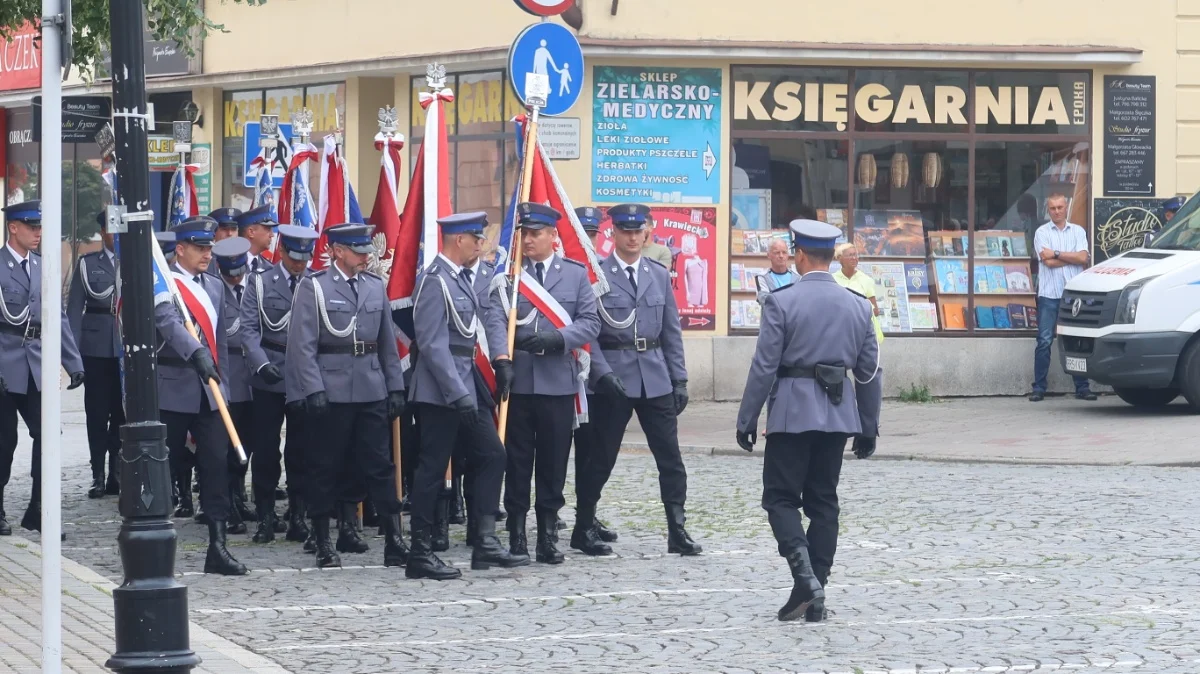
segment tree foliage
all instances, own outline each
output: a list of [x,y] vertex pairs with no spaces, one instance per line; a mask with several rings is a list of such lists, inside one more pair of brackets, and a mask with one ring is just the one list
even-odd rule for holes
[[[224,27],[209,20],[203,10],[203,0],[146,0],[148,25],[155,39],[176,41],[189,56],[194,56],[194,46],[211,32],[224,32]],[[74,48],[72,65],[84,73],[94,73],[96,67],[102,60],[109,43],[111,31],[109,16],[109,0],[73,0],[72,9]],[[0,41],[7,41],[12,33],[28,23],[40,20],[42,0],[1,0],[0,5]],[[266,0],[232,0],[233,2],[252,6],[265,4]]]

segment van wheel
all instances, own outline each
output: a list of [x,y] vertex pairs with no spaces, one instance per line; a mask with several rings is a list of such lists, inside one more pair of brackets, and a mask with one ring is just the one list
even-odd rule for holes
[[1177,366],[1176,379],[1184,396],[1194,412],[1200,413],[1200,340],[1191,342],[1184,351]]
[[1141,408],[1153,408],[1165,406],[1178,397],[1180,391],[1174,388],[1158,389],[1114,388],[1115,392],[1120,399],[1133,406]]

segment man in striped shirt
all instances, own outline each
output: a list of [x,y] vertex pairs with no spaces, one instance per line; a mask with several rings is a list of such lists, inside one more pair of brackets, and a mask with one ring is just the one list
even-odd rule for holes
[[[1043,401],[1047,386],[1047,379],[1060,304],[1066,283],[1084,270],[1084,266],[1089,262],[1088,242],[1085,230],[1080,226],[1067,222],[1068,200],[1063,193],[1053,193],[1047,198],[1046,207],[1051,220],[1037,229],[1034,238],[1034,248],[1039,258],[1038,292],[1037,301],[1038,335],[1035,349],[1034,380],[1029,401],[1038,402]],[[1091,391],[1086,377],[1073,376],[1077,398],[1083,400],[1097,400]]]

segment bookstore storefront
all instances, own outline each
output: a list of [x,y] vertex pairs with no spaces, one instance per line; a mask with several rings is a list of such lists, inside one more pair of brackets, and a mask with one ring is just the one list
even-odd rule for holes
[[1046,221],[1046,200],[1060,194],[1068,200],[1069,220],[1090,232],[1091,110],[1092,74],[1087,71],[1024,71],[751,66],[733,65],[732,83],[729,324],[731,335],[755,334],[760,318],[755,279],[767,271],[767,250],[773,238],[786,241],[787,224],[797,217],[814,217],[839,226],[858,254],[855,271],[873,278],[881,323],[885,334],[1029,335],[1036,326],[1036,253],[1031,247],[1036,228]]

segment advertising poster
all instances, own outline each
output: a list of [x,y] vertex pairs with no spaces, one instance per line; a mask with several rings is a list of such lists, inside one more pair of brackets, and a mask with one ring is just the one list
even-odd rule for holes
[[[654,242],[665,246],[671,251],[672,261],[670,268],[672,290],[679,310],[681,325],[684,330],[715,330],[716,228],[716,208],[651,207]],[[597,239],[597,254],[603,259],[613,253],[612,225],[607,215],[600,225],[600,235]]]
[[192,145],[191,162],[200,167],[193,176],[197,191],[198,209],[200,213],[209,213],[212,209],[212,192],[211,185],[212,173],[211,169],[212,153],[212,146],[208,143],[197,143]]
[[1093,255],[1094,263],[1100,263],[1125,251],[1142,246],[1145,240],[1145,235],[1158,231],[1165,226],[1163,209],[1166,199],[1143,198],[1097,198],[1093,200],[1094,216],[1094,250]]
[[718,167],[721,120],[721,70],[713,68],[656,68],[596,66],[593,73],[593,134],[592,199],[596,202],[618,203],[627,201],[693,204],[714,204],[720,201],[720,171]]
[[896,262],[861,262],[858,269],[874,279],[876,290],[876,303],[880,312],[878,318],[884,333],[911,332],[912,328],[909,308],[908,281],[904,263]]

